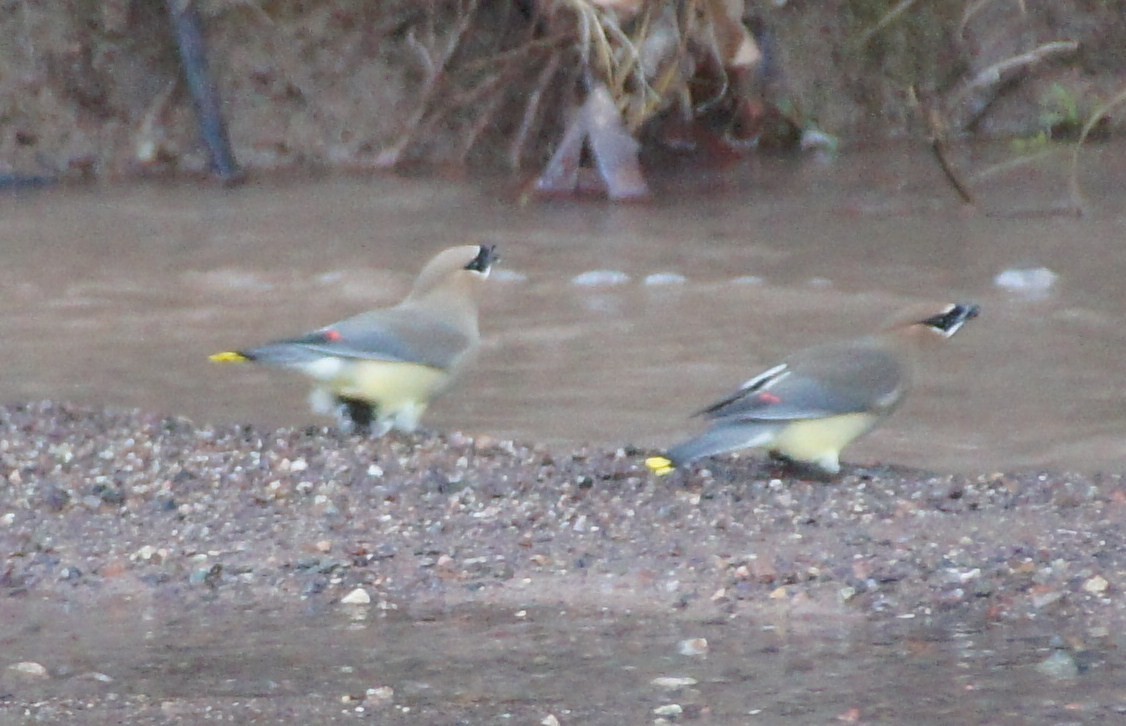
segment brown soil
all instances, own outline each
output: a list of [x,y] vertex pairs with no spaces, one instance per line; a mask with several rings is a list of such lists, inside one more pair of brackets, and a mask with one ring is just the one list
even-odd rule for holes
[[[467,16],[468,2],[333,0],[329,2],[199,0],[208,33],[210,56],[238,160],[251,171],[300,166],[367,168],[421,161],[440,164],[483,163],[495,166],[538,166],[559,134],[564,110],[574,102],[577,75],[568,71],[543,75],[553,56],[573,70],[575,49],[567,44],[567,17],[550,26],[532,19],[534,3],[485,3]],[[980,3],[919,3],[886,23],[889,11],[901,4],[887,0],[833,0],[815,3],[749,2],[747,11],[761,24],[772,61],[765,86],[769,99],[802,123],[813,123],[849,142],[903,135],[925,136],[908,91],[913,88],[944,115],[953,130],[999,135],[1067,134],[1126,85],[1126,13],[1122,2]],[[0,171],[25,175],[91,174],[108,176],[158,171],[201,171],[207,166],[163,3],[134,1],[14,0],[0,23],[0,131]],[[974,86],[984,70],[1055,41],[1075,41],[1079,49],[1016,65],[993,82]],[[438,59],[460,19],[468,30],[432,94],[427,93],[424,53]],[[535,88],[544,89],[522,144],[516,140]]]

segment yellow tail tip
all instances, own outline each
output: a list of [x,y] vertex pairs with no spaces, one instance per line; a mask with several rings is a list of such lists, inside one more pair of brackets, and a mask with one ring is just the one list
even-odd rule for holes
[[209,356],[209,361],[216,363],[239,363],[248,361],[250,359],[237,352],[221,352]]
[[645,464],[649,468],[651,472],[658,476],[663,476],[675,470],[675,464],[668,458],[660,456],[652,457],[645,460]]

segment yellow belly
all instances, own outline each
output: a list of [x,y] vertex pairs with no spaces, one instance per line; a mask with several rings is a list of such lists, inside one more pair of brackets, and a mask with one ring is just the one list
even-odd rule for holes
[[839,455],[841,450],[857,438],[871,430],[880,420],[879,416],[866,413],[855,413],[821,419],[794,422],[783,428],[769,448],[795,461],[815,464],[832,473],[839,471]]
[[423,365],[378,361],[348,361],[328,383],[333,393],[340,396],[362,400],[373,404],[378,408],[380,417],[392,414],[406,407],[425,406],[429,400],[443,389],[449,378],[447,372]]

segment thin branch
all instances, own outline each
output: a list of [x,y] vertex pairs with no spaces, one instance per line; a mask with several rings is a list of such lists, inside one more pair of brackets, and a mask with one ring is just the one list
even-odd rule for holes
[[[434,48],[425,46],[415,38],[413,32],[408,35],[408,43],[419,53],[426,71],[426,75],[417,105],[404,127],[404,131],[396,141],[381,151],[376,158],[376,166],[391,168],[398,164],[406,150],[414,141],[424,127],[423,120],[431,109],[432,103],[444,77],[450,61],[460,48],[475,17],[479,0],[467,0],[458,6],[458,21],[447,35],[448,41],[437,57],[434,56]],[[424,126],[429,128],[432,124]]]
[[520,164],[528,139],[535,124],[543,94],[554,77],[559,67],[562,53],[553,53],[537,77],[536,82],[525,104],[524,113],[520,124],[509,147],[509,163],[511,168],[519,170]]
[[[964,36],[967,27],[972,18],[986,6],[995,0],[977,0],[974,2],[968,3],[964,10],[957,32],[958,36]],[[1018,6],[1021,14],[1027,14],[1027,9],[1025,5],[1025,0],[1016,0]]]
[[1095,110],[1082,128],[1080,135],[1073,148],[1069,184],[1072,202],[1077,215],[1082,215],[1086,207],[1078,179],[1079,157],[1084,143],[1089,134],[1102,119],[1116,107],[1126,102],[1126,90],[1123,90],[1108,102]]
[[1037,152],[1023,155],[997,163],[975,172],[970,176],[970,180],[975,183],[981,182],[996,176],[1004,174],[1010,171],[1058,156],[1064,152],[1065,147],[1058,144],[1052,144]]
[[1025,53],[1010,57],[989,66],[981,71],[963,86],[954,96],[947,108],[969,107],[960,116],[962,117],[953,124],[954,128],[963,129],[969,126],[984,112],[1003,84],[1019,71],[1023,71],[1050,58],[1075,52],[1080,44],[1075,41],[1052,41]]
[[468,156],[482,134],[492,123],[498,106],[504,97],[503,93],[499,92],[499,81],[503,78],[503,74],[498,74],[487,86],[485,91],[487,95],[482,105],[475,109],[477,113],[477,119],[464,134],[463,141],[455,158],[461,164],[465,164]]
[[890,10],[871,28],[863,33],[858,39],[857,44],[862,47],[866,45],[873,37],[895,21],[915,4],[916,0],[900,0],[902,1]]
[[946,124],[937,110],[926,100],[919,98],[914,88],[910,88],[909,94],[912,104],[921,117],[928,130],[930,148],[946,178],[949,183],[965,204],[976,206],[976,201],[949,160],[947,152],[946,135]]
[[992,87],[998,85],[1003,79],[1014,71],[1039,63],[1052,56],[1075,52],[1079,46],[1078,41],[1053,41],[1040,46],[1030,51],[1000,61],[984,69],[976,75],[962,91],[962,95],[968,94],[982,87]]
[[948,181],[958,194],[963,202],[972,206],[977,206],[974,198],[960,179],[947,158],[945,141],[940,137],[935,135],[931,140],[931,149]]

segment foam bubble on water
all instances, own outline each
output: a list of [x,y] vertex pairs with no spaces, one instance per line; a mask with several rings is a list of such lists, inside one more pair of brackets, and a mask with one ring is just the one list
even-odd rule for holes
[[573,284],[581,286],[613,286],[625,284],[630,281],[630,276],[624,272],[615,270],[591,270],[575,276],[572,280]]
[[1034,297],[1046,295],[1054,285],[1058,277],[1056,273],[1045,267],[1038,267],[1034,268],[1009,268],[997,274],[994,279],[995,286],[1013,293]]
[[676,273],[663,272],[661,273],[654,273],[647,276],[643,283],[648,286],[679,285],[687,282],[687,278],[683,275]]
[[521,283],[525,282],[529,279],[526,274],[514,270],[503,268],[490,270],[490,276],[496,281],[506,283]]

